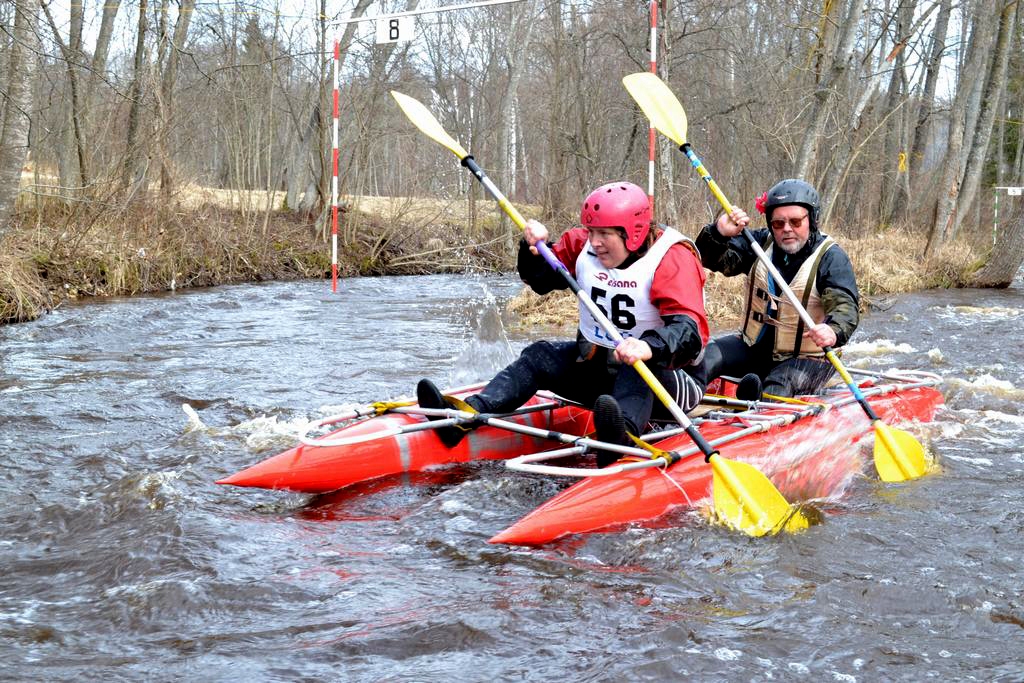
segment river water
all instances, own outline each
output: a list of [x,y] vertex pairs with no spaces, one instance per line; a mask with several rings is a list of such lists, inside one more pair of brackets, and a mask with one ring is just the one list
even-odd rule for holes
[[[534,549],[487,545],[486,541],[569,483],[508,472],[499,461],[445,469],[407,481],[387,480],[322,497],[216,486],[214,481],[293,445],[302,425],[351,405],[409,394],[421,375],[451,386],[488,378],[530,340],[508,333],[499,311],[520,286],[512,277],[434,276],[345,280],[336,296],[321,282],[246,285],[67,306],[35,322],[0,329],[0,680],[131,680],[373,681],[610,680],[821,681],[1024,680],[1024,420],[1019,407],[1024,399],[1024,288],[927,292],[887,299],[863,323],[845,357],[852,364],[942,372],[947,405],[936,422],[915,430],[939,458],[942,471],[913,482],[886,486],[868,472],[838,499],[823,502],[825,522],[804,533],[754,540],[686,514],[668,526],[589,535]],[[200,423],[185,415],[183,402],[197,410]]]

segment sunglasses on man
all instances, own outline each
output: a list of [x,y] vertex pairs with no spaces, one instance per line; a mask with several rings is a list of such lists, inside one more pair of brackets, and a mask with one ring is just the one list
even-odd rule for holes
[[774,219],[770,221],[771,228],[775,230],[783,230],[787,224],[787,222],[791,229],[795,230],[801,227],[804,221],[810,215],[806,213],[804,215],[798,218],[791,218],[787,219],[781,218]]

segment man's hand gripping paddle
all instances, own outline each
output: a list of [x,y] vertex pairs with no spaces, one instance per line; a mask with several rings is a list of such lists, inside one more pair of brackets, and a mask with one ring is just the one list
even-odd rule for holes
[[[734,209],[694,152],[686,139],[687,119],[682,106],[667,85],[655,74],[643,72],[626,76],[623,80],[625,87],[655,128],[678,144],[726,212],[731,214]],[[833,349],[826,346],[825,354],[870,419],[875,431],[874,463],[882,481],[893,482],[916,478],[924,474],[928,468],[922,445],[909,433],[886,425],[873,410]],[[772,277],[809,328],[816,324],[747,228],[742,231],[757,256],[765,265]]]
[[[731,526],[756,537],[783,529],[794,530],[806,528],[809,522],[798,509],[790,505],[767,477],[749,464],[727,460],[714,450],[643,362],[638,361],[632,365],[702,452],[713,469],[713,496],[716,515]],[[448,149],[459,158],[462,165],[469,169],[504,211],[521,230],[527,223],[522,216],[486,175],[473,158],[458,142],[445,132],[433,115],[419,101],[393,90],[392,95],[412,123],[423,133]],[[544,242],[537,242],[536,247],[547,263],[562,275],[575,295],[615,343],[621,342],[623,337],[585,292]]]

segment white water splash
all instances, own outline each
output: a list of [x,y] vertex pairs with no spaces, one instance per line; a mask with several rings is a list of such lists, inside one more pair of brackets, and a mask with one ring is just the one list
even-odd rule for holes
[[961,409],[960,414],[969,414],[973,413],[980,416],[979,422],[984,425],[993,427],[998,429],[998,425],[992,423],[1000,423],[1024,426],[1024,416],[988,409],[980,411],[974,411],[967,409]]
[[963,434],[965,427],[963,423],[945,420],[928,423],[927,428],[929,434],[933,440],[939,441],[950,440],[955,440]]
[[947,380],[950,386],[955,389],[962,389],[979,394],[986,394],[1001,398],[1017,400],[1024,399],[1024,390],[1018,389],[1009,381],[997,378],[987,373],[969,380],[956,377],[952,377]]
[[185,403],[181,406],[188,418],[188,423],[185,429],[185,433],[207,429],[207,426],[203,422],[196,411],[189,404]]
[[965,318],[972,318],[970,323],[1011,319],[1024,315],[1024,309],[998,306],[986,307],[963,305],[949,305],[942,307],[932,307],[938,317],[949,320],[961,320]]
[[144,598],[155,594],[165,586],[179,586],[191,595],[199,592],[198,581],[194,580],[166,579],[158,579],[153,581],[131,584],[125,584],[105,589],[102,594],[107,598]]
[[290,420],[281,421],[275,416],[259,416],[230,428],[230,432],[237,435],[245,435],[246,445],[253,449],[258,450],[279,444],[283,436],[294,440],[309,430],[312,422],[301,417]]
[[269,416],[261,415],[232,426],[217,427],[206,424],[195,409],[187,404],[182,404],[182,409],[189,418],[184,433],[189,433],[199,431],[214,437],[233,436],[240,436],[244,438],[247,446],[255,450],[260,450],[267,447],[279,445],[282,438],[295,439],[309,430],[313,421],[300,417],[290,420],[279,420],[277,416]]
[[915,348],[906,343],[897,343],[887,339],[879,339],[871,341],[861,341],[848,343],[843,348],[845,353],[872,356],[878,356],[894,354],[909,354],[918,352]]
[[481,377],[489,378],[515,359],[517,352],[512,346],[502,319],[501,307],[496,296],[486,282],[480,284],[481,295],[475,300],[478,308],[474,332],[465,347],[460,350],[448,381],[452,384],[466,384],[479,381]]
[[[750,463],[770,475],[786,496],[795,500],[834,499],[841,497],[862,467],[866,440],[854,443],[868,428],[864,415],[848,413],[833,413],[828,422],[827,432],[787,431],[780,432],[772,443],[772,448],[757,458],[750,459]],[[829,447],[823,449],[819,435],[823,437],[827,434]],[[791,479],[798,471],[800,476]],[[815,483],[808,489],[808,482]]]
[[181,471],[160,471],[142,474],[135,486],[135,491],[148,501],[148,508],[154,510],[164,509],[168,501],[184,499],[184,494],[177,488],[176,483],[181,477]]
[[741,658],[742,654],[743,654],[741,650],[737,650],[724,647],[719,647],[714,652],[714,656],[721,661],[735,661]]

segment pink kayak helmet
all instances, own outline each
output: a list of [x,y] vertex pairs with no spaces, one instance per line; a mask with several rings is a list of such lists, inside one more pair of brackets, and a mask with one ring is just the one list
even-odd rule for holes
[[651,218],[650,202],[645,191],[637,185],[627,182],[613,182],[601,186],[591,192],[584,201],[581,210],[580,221],[583,226],[590,228],[621,228],[626,232],[625,246],[630,251],[636,251],[644,242],[650,230]]

